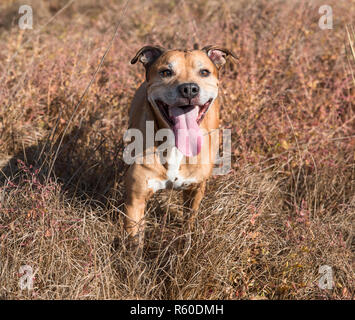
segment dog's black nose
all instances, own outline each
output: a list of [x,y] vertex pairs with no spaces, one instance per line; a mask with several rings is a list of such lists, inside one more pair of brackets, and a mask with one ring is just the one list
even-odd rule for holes
[[186,83],[179,85],[178,89],[181,95],[185,98],[191,99],[197,96],[199,92],[199,86],[195,83]]

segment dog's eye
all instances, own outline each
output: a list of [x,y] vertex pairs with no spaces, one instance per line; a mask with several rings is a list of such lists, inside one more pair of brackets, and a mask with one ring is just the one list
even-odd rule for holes
[[210,71],[206,69],[202,69],[201,71],[200,69],[200,75],[203,77],[208,77],[210,75]]
[[172,71],[168,69],[166,69],[159,72],[159,74],[164,78],[173,76],[172,75]]

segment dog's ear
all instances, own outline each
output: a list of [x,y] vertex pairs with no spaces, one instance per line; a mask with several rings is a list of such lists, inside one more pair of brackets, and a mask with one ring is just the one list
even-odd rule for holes
[[131,60],[131,64],[135,64],[138,60],[143,64],[146,69],[156,61],[165,51],[165,49],[159,46],[144,46],[136,53],[135,57]]
[[236,60],[238,59],[236,55],[231,51],[225,48],[220,47],[218,46],[210,45],[208,46],[207,46],[202,49],[212,61],[216,66],[219,70],[226,62],[226,59],[230,57],[231,57]]

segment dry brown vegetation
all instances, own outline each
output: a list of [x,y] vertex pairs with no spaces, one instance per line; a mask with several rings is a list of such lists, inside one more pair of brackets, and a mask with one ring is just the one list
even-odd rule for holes
[[[34,29],[22,31],[17,27],[19,1],[1,1],[0,9],[0,298],[7,299],[346,299],[354,299],[355,131],[355,57],[350,45],[355,39],[351,24],[355,17],[355,1],[327,0],[333,9],[333,30],[321,30],[318,25],[320,1],[242,0],[238,1],[166,0],[143,1],[131,0],[122,19],[123,1],[75,1],[45,27],[40,28],[69,1],[63,0],[49,1],[28,1],[34,10]],[[140,47],[149,43],[171,48],[191,48],[195,45],[221,44],[235,51],[239,57],[238,65],[228,64],[222,73],[222,127],[232,129],[233,165],[230,174],[211,178],[200,211],[196,230],[190,235],[182,223],[180,193],[167,191],[157,194],[147,207],[148,224],[144,259],[138,261],[126,254],[123,245],[122,216],[124,193],[122,178],[125,168],[122,162],[122,136],[126,129],[129,103],[135,90],[144,78],[142,67],[129,65],[129,61]],[[114,32],[114,27],[121,18],[118,36],[88,94],[76,113],[74,108],[93,74]],[[22,265],[30,265],[35,273],[33,291],[19,290],[19,270]],[[333,271],[334,285],[333,290],[321,290],[318,286],[320,265],[330,265]]]

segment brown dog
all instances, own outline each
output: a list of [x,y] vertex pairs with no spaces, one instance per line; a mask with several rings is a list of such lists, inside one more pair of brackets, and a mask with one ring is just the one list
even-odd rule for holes
[[[226,49],[215,46],[209,46],[199,50],[166,50],[157,46],[145,46],[137,52],[131,63],[141,62],[146,70],[146,80],[138,89],[131,104],[129,129],[139,129],[143,143],[143,147],[136,155],[142,161],[137,161],[130,166],[125,176],[127,197],[126,206],[125,229],[140,247],[143,243],[144,221],[144,213],[146,202],[157,190],[171,188],[177,189],[182,187],[184,196],[184,204],[189,210],[191,214],[189,219],[190,225],[193,221],[205,191],[206,181],[212,172],[215,157],[219,147],[219,141],[211,138],[211,132],[219,128],[219,111],[220,103],[218,97],[219,70],[230,56],[236,58],[234,54]],[[172,133],[165,144],[166,160],[164,164],[160,147],[163,140],[159,133],[159,129],[168,129],[166,133]],[[149,144],[146,140],[149,129],[153,134],[156,140]]]

